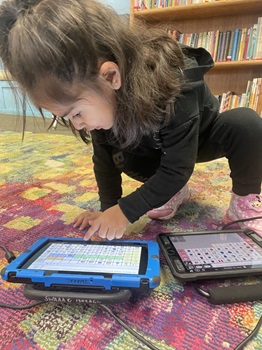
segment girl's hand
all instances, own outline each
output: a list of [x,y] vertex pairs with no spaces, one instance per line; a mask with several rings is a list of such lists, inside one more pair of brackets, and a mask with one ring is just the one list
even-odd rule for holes
[[118,204],[108,209],[103,212],[85,212],[79,215],[74,221],[74,227],[80,227],[80,229],[84,229],[89,225],[91,226],[87,231],[84,237],[85,240],[89,240],[95,233],[102,238],[107,238],[105,239],[111,240],[115,238],[120,239],[123,235],[129,223],[128,219],[125,217]]
[[82,230],[89,226],[89,220],[91,220],[95,219],[101,215],[103,213],[99,211],[93,212],[89,211],[85,211],[76,217],[73,221],[73,227],[78,228],[79,226],[80,230]]

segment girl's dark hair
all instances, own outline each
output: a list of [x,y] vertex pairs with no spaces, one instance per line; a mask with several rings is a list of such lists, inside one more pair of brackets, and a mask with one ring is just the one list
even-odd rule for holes
[[[94,0],[5,0],[0,7],[0,56],[7,71],[37,106],[42,107],[38,103],[43,95],[60,103],[74,102],[77,98],[75,91],[72,87],[77,85],[103,94],[104,90],[99,75],[99,61],[113,61],[118,65],[121,73],[122,85],[120,89],[115,92],[116,104],[114,125],[112,129],[114,136],[123,148],[137,145],[143,135],[148,135],[157,130],[168,102],[175,99],[179,95],[183,78],[182,70],[184,64],[182,51],[176,41],[162,29],[149,29],[139,26],[129,25],[127,18],[118,15],[111,9]],[[84,141],[86,138],[85,131],[78,132]],[[69,123],[70,128],[75,132],[73,126]]]

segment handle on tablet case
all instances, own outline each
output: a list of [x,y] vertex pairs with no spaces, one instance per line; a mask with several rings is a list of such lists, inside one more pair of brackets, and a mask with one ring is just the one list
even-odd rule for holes
[[121,303],[128,300],[131,297],[132,293],[130,289],[121,289],[113,292],[107,293],[103,293],[74,291],[50,290],[43,290],[35,289],[33,285],[27,284],[24,289],[24,294],[28,299],[32,300],[40,300],[48,302],[72,303],[85,304],[114,304]]
[[257,284],[249,285],[236,286],[224,287],[209,288],[206,292],[199,288],[197,288],[201,295],[206,296],[210,302],[210,303],[218,305],[219,304],[224,304],[242,302],[262,300],[262,283]]

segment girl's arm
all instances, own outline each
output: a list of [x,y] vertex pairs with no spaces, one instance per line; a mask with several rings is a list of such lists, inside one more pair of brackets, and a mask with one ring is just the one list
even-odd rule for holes
[[160,207],[173,197],[188,181],[192,174],[196,161],[198,149],[199,130],[200,122],[200,115],[197,97],[194,96],[194,91],[187,93],[186,97],[181,97],[175,104],[173,116],[168,124],[160,130],[160,134],[162,141],[162,155],[159,168],[157,170],[155,175],[153,176],[134,192],[118,201],[120,208],[131,223],[137,220],[144,214],[151,209]]

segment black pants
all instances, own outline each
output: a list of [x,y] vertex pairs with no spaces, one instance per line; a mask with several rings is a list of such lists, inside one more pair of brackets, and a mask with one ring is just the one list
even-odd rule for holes
[[[224,157],[228,158],[232,182],[232,190],[235,194],[243,196],[253,193],[258,195],[261,191],[262,173],[262,119],[254,110],[247,108],[237,108],[222,113],[218,116],[208,131],[205,131],[205,138],[201,137],[198,152],[197,163],[209,161]],[[162,153],[160,148],[153,152],[151,158],[148,154],[146,158],[143,154],[132,154],[119,151],[113,156],[114,163],[122,171],[131,177],[139,181],[144,182],[149,178],[154,175],[160,163]]]
[[232,191],[236,194],[243,196],[251,193],[255,193],[259,194],[261,190],[262,172],[262,120],[256,112],[248,108],[237,108],[221,113],[212,126],[210,130],[208,139],[205,139],[199,147],[197,162],[204,162],[224,157],[228,159],[231,172],[230,174],[233,184]]

